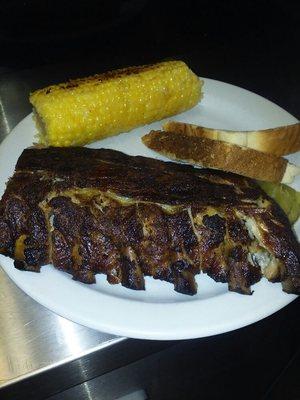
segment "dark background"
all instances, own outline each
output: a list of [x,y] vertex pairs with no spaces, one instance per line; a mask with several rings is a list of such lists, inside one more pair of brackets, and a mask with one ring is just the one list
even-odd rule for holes
[[[164,59],[184,59],[198,75],[231,83],[248,89],[273,101],[300,119],[300,103],[299,99],[300,79],[299,43],[300,33],[299,5],[297,1],[171,1],[162,2],[142,0],[120,1],[21,1],[0,1],[0,76],[6,83],[18,76],[25,83],[32,70],[37,78],[36,85],[47,84],[123,66],[155,62]],[[300,303],[298,299],[289,306],[263,321],[235,332],[195,342],[179,352],[169,356],[173,364],[161,362],[159,372],[163,371],[165,377],[160,378],[152,371],[154,377],[150,387],[151,398],[178,399],[201,398],[205,399],[224,398],[241,399],[300,399],[300,359],[299,355],[300,319]]]
[[285,108],[297,117],[300,113],[298,99],[300,62],[298,57],[300,32],[299,25],[299,1],[236,1],[190,0],[175,1],[125,0],[121,1],[61,0],[37,0],[25,1],[15,0],[5,1],[1,0],[0,5],[1,20],[0,27],[0,42],[1,48],[0,71],[4,72],[56,64],[67,64],[68,75],[72,77],[122,66],[147,63],[167,58],[183,58],[201,76],[221,80],[247,88],[272,100]]

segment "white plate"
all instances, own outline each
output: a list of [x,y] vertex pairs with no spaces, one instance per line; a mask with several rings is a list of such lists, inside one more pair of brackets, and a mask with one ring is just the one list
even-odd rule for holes
[[[96,284],[86,285],[72,280],[70,276],[49,266],[44,266],[40,274],[14,269],[12,260],[1,255],[0,263],[14,282],[31,297],[46,307],[64,317],[83,325],[113,334],[145,339],[183,339],[201,337],[217,334],[236,329],[257,321],[275,312],[294,300],[296,296],[283,293],[280,284],[272,284],[263,279],[253,286],[254,292],[253,296],[245,296],[227,291],[227,284],[216,283],[204,274],[197,277],[198,287],[198,294],[192,297],[176,293],[171,284],[146,277],[146,291],[133,291],[118,285],[109,285],[103,275],[99,275]],[[205,79],[205,96],[202,102],[193,109],[175,117],[174,119],[216,128],[248,130],[273,127],[298,122],[295,118],[276,105],[261,97],[243,89],[217,81]],[[13,173],[15,164],[23,149],[32,144],[35,130],[31,114],[18,124],[18,125],[0,146],[0,194],[4,193],[5,183]],[[116,149],[132,155],[138,154],[158,158],[157,154],[146,148],[139,138],[150,130],[159,128],[162,123],[155,123],[125,134],[94,143],[91,147],[103,147]],[[297,153],[292,159],[300,164],[300,157]],[[300,223],[295,228],[299,236]],[[295,187],[300,187],[298,179]]]

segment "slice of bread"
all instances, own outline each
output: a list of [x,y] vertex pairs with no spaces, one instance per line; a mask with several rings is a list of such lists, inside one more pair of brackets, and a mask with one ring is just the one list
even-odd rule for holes
[[185,134],[174,132],[156,131],[152,131],[142,138],[143,143],[149,148],[174,160],[183,161],[196,165],[231,172],[259,180],[274,182],[291,183],[296,175],[300,174],[300,167],[290,164],[286,159],[245,147],[220,141],[197,136],[189,136]]
[[263,130],[251,131],[234,131],[213,129],[185,123],[173,121],[168,121],[163,126],[164,131],[183,133],[190,136],[194,136],[205,137],[209,139],[213,139],[251,148],[262,152],[269,153],[280,156],[296,152],[300,150],[300,123]]

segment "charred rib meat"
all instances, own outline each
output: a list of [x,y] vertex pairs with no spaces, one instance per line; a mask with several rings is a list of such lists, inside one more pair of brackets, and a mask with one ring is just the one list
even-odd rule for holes
[[51,262],[58,269],[71,273],[74,279],[87,283],[95,283],[95,274],[105,273],[110,284],[120,283],[126,287],[137,290],[145,288],[144,276],[148,275],[172,283],[176,291],[187,294],[195,294],[197,290],[195,275],[203,271],[215,280],[228,283],[229,290],[247,294],[251,294],[251,285],[257,282],[264,276],[271,281],[281,281],[285,292],[300,293],[300,254],[299,245],[282,210],[251,180],[240,176],[141,157],[132,157],[114,150],[79,148],[49,148],[41,149],[29,148],[24,151],[18,161],[14,175],[9,181],[0,204],[0,252],[14,259],[15,268],[39,272],[41,266]]

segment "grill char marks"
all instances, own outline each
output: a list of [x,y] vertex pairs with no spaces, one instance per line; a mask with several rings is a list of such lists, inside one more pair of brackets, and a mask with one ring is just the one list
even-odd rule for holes
[[200,272],[200,259],[196,255],[194,250],[198,245],[197,238],[193,230],[191,221],[187,209],[167,216],[167,221],[168,229],[170,240],[170,245],[175,254],[175,259],[171,266],[172,273],[174,281],[174,286],[175,290],[181,293],[194,294],[197,292],[197,285],[194,276]]
[[[51,209],[50,213],[54,216],[53,221],[54,230],[52,236],[58,234],[65,239],[65,248],[59,249],[57,245],[53,242],[52,253],[53,263],[57,268],[61,268],[61,259],[68,253],[68,261],[63,261],[67,272],[71,272],[74,278],[85,283],[95,283],[95,273],[106,273],[109,283],[120,283],[124,286],[133,289],[144,289],[144,279],[138,262],[131,244],[138,241],[139,234],[135,223],[135,206],[127,207],[119,207],[115,201],[110,201],[110,207],[102,204],[103,198],[86,196],[82,195],[77,198],[75,193],[72,200],[67,197],[55,197],[49,203]],[[81,204],[74,204],[73,200]]]
[[[192,208],[193,225],[198,238],[199,248],[199,252],[201,259],[201,269],[216,281],[224,283],[228,281],[227,266],[227,262],[224,251],[224,241],[226,229],[225,226],[225,220],[217,214],[214,209],[209,210],[203,209]],[[208,215],[207,212],[212,213],[212,215]]]
[[251,264],[247,258],[248,252],[240,246],[236,246],[229,252],[228,257],[229,274],[228,278],[229,286],[229,290],[230,290],[244,294],[251,294],[251,285],[259,281],[261,277],[261,272],[259,267]]
[[73,278],[85,283],[95,283],[95,274],[106,273],[108,282],[114,284],[119,283],[128,288],[138,290],[145,289],[144,275],[172,283],[177,292],[193,295],[198,291],[194,276],[202,271],[218,282],[228,282],[229,290],[251,295],[251,287],[264,274],[272,281],[282,281],[284,291],[299,293],[300,287],[299,245],[290,228],[286,217],[279,208],[249,179],[212,170],[201,170],[188,166],[139,157],[132,157],[113,150],[78,148],[25,149],[17,164],[16,172],[9,182],[0,204],[0,253],[14,258],[16,268],[39,271],[41,266],[51,262],[55,267],[71,274]]

